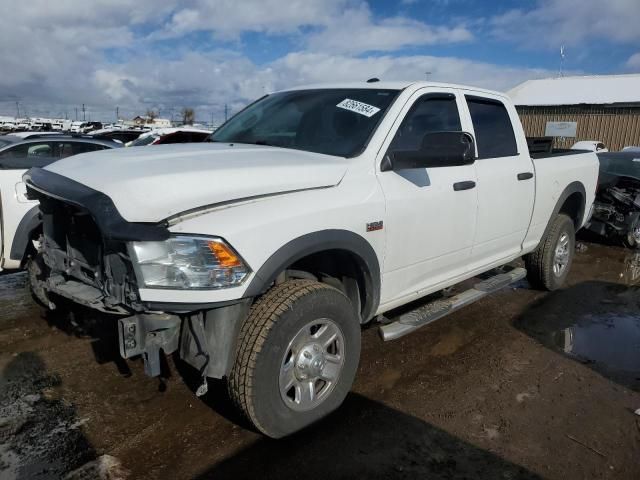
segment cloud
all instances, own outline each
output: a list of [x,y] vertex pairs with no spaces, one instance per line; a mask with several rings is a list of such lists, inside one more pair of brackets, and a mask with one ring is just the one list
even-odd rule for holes
[[625,65],[628,69],[640,72],[640,52],[639,52],[630,56]]
[[[473,84],[504,90],[525,79],[549,75],[547,71],[496,65],[457,58],[401,53],[405,47],[473,42],[472,34],[463,24],[434,26],[402,16],[375,16],[363,0],[304,1],[300,0],[182,0],[58,0],[31,0],[15,3],[10,15],[0,15],[0,29],[3,39],[0,43],[0,113],[14,113],[16,101],[32,115],[59,116],[85,103],[93,118],[113,119],[116,105],[122,115],[131,117],[152,107],[165,116],[176,114],[184,106],[194,107],[199,119],[223,119],[225,103],[234,112],[263,93],[300,84],[335,81],[362,81],[375,75],[384,80],[423,80],[425,71],[433,72],[429,79]],[[267,63],[259,63],[240,53],[245,32],[283,36],[294,46]],[[209,34],[222,49],[194,50],[183,40],[197,32]]]
[[395,51],[404,47],[415,46],[465,42],[473,39],[472,33],[463,26],[431,26],[424,23],[404,17],[394,17],[375,20],[368,6],[363,4],[358,8],[345,11],[341,16],[340,21],[328,24],[326,28],[310,36],[307,45],[314,50],[357,54],[366,52],[379,51]]
[[596,39],[619,43],[632,43],[640,41],[640,30],[637,25],[640,20],[640,0],[609,0],[605,2],[598,0],[538,0],[535,7],[531,9],[513,9],[488,20],[490,32],[495,38],[517,43],[527,48],[558,48],[562,45],[577,46],[586,41]]
[[432,72],[428,80],[438,82],[461,83],[505,91],[523,81],[532,78],[539,78],[552,75],[549,70],[507,67],[486,63],[451,57],[439,57],[423,55],[354,57],[345,55],[334,55],[322,53],[300,52],[289,54],[273,63],[271,69],[279,73],[275,80],[284,86],[295,84],[318,83],[330,81],[363,81],[372,77],[377,77],[383,80],[424,80],[426,71]]
[[177,36],[196,31],[209,31],[221,38],[237,38],[242,32],[259,32],[271,34],[293,33],[303,27],[323,26],[335,21],[343,9],[354,3],[350,0],[330,0],[318,1],[290,0],[286,1],[278,0],[218,0],[214,2],[206,0],[188,0],[180,3],[181,7],[173,13],[167,25],[156,35],[167,37]]

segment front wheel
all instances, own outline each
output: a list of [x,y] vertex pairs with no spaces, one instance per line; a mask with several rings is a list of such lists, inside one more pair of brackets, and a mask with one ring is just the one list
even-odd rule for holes
[[253,306],[241,329],[236,359],[228,380],[229,394],[236,405],[258,430],[271,437],[278,438],[291,434],[317,421],[340,406],[352,385],[358,365],[360,353],[360,325],[353,305],[343,293],[329,285],[307,280],[293,280],[274,287],[259,299]]
[[525,263],[527,270],[527,278],[533,286],[549,290],[556,290],[564,284],[570,270],[575,252],[575,229],[573,221],[567,215],[559,214],[554,220],[550,228],[535,251],[525,256]]
[[26,269],[28,273],[28,285],[33,299],[42,307],[51,310],[55,309],[55,305],[51,301],[45,288],[45,282],[48,271],[48,268],[45,264],[41,253],[39,253],[28,259]]

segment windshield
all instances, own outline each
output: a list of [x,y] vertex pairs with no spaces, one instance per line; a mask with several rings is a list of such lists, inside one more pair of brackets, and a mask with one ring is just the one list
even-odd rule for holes
[[139,137],[131,142],[130,146],[142,146],[151,144],[152,142],[158,138],[158,136],[156,135],[151,134],[147,135],[144,135],[140,137]]
[[303,150],[336,156],[349,157],[355,156],[364,150],[369,139],[387,109],[398,94],[398,90],[358,89],[323,89],[319,90],[305,90],[277,93],[262,98],[239,113],[216,131],[211,137],[211,141],[219,142],[259,144]]
[[9,141],[5,141],[7,140],[0,139],[0,148],[4,147],[10,144],[11,142]]

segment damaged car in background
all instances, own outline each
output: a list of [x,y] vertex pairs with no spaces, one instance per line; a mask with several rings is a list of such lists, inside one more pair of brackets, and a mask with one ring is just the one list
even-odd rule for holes
[[599,153],[600,171],[597,196],[594,205],[593,216],[588,228],[598,234],[616,241],[620,241],[630,248],[640,248],[640,152],[629,150],[631,151]]

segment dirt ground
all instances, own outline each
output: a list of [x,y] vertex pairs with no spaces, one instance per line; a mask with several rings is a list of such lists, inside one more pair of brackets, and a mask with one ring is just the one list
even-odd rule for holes
[[43,314],[27,295],[24,274],[0,276],[0,479],[153,479],[296,478],[563,479],[640,479],[640,417],[633,412],[640,407],[640,256],[619,248],[588,244],[586,252],[578,253],[567,289],[549,294],[530,289],[524,281],[397,341],[382,343],[375,326],[363,330],[363,353],[355,386],[342,408],[326,420],[301,433],[277,442],[263,437],[243,426],[225,399],[223,382],[211,381],[209,393],[200,400],[193,394],[198,382],[190,368],[168,359],[169,379],[146,378],[141,361],[124,361],[118,357],[113,321],[107,324],[86,313],[77,316]]

